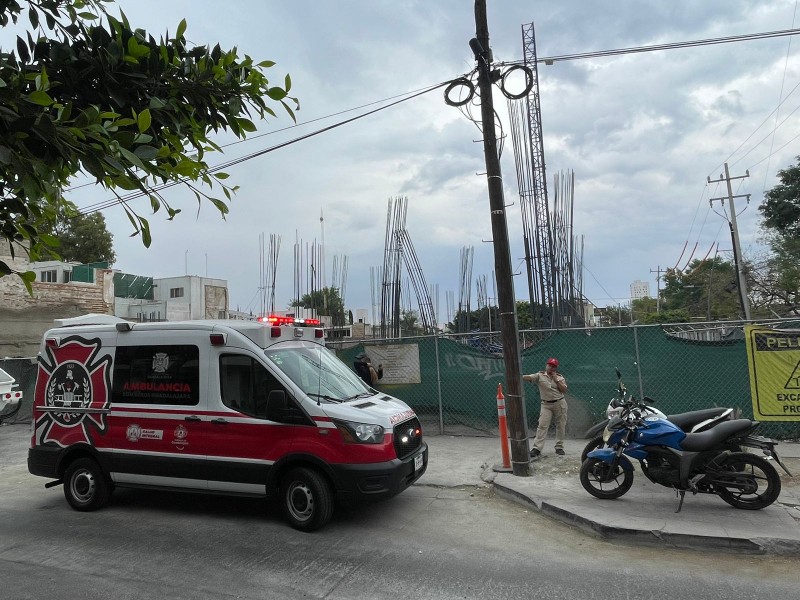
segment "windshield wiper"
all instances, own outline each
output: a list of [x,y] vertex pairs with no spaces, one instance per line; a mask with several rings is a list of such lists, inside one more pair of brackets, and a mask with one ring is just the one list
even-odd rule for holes
[[338,403],[340,403],[348,399],[343,400],[343,399],[333,397],[325,394],[311,393],[307,393],[308,397],[313,397],[325,399],[331,401]]
[[345,398],[344,401],[349,401],[354,400],[360,398],[373,397],[371,396],[376,395],[372,392],[364,392]]

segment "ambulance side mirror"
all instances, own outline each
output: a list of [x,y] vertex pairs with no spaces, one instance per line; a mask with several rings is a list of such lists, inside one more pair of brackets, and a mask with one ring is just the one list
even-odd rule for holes
[[276,422],[283,422],[288,408],[288,405],[285,391],[281,390],[273,390],[269,392],[267,403],[267,419]]

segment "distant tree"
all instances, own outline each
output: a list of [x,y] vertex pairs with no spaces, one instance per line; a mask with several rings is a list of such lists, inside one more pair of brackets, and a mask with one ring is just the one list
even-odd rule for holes
[[[115,195],[145,247],[151,244],[149,223],[129,204],[121,192],[136,192],[148,197],[153,213],[163,209],[170,220],[179,213],[158,191],[160,186],[186,184],[200,203],[206,198],[224,215],[229,211],[225,200],[210,196],[192,182],[219,186],[228,201],[237,188],[225,185],[226,173],[214,173],[204,160],[206,152],[221,149],[208,136],[225,129],[241,139],[257,128],[250,118],[276,114],[268,104],[283,105],[294,119],[288,103],[291,81],[288,74],[278,86],[270,84],[263,70],[275,64],[270,61],[255,63],[249,56],[239,57],[236,50],[187,45],[185,20],[178,24],[174,34],[157,40],[143,30],[132,27],[123,13],[118,19],[106,13],[107,0],[13,0],[0,3],[0,27],[19,20],[26,11],[32,31],[17,38],[14,50],[0,52],[0,243],[7,243],[13,253],[16,243],[22,243],[33,261],[56,242],[49,234],[65,207],[75,207],[64,195],[67,184],[79,173],[87,174]],[[0,260],[0,276],[17,272]],[[34,273],[19,274],[30,291]]]
[[642,322],[645,324],[670,323],[685,323],[691,321],[691,317],[688,311],[684,309],[675,309],[673,310],[667,310],[656,313],[650,313],[645,316]]
[[779,183],[770,190],[765,193],[763,203],[758,207],[764,218],[763,224],[766,228],[774,231],[782,236],[795,238],[800,237],[800,157],[797,158],[798,163],[788,168],[778,172]]
[[646,317],[651,314],[655,314],[658,308],[658,304],[655,298],[646,297],[632,300],[631,305],[632,318],[635,321],[645,322]]
[[402,310],[400,321],[401,332],[406,335],[415,335],[420,332],[420,328],[418,326],[418,313],[413,310]]
[[769,247],[768,255],[758,262],[757,266],[753,269],[751,287],[754,306],[761,316],[796,316],[800,310],[800,157],[797,157],[797,164],[778,172],[779,183],[764,194],[764,202],[758,207],[764,218],[762,224]]
[[344,306],[338,289],[334,287],[326,287],[301,296],[300,301],[294,301],[291,306],[314,310],[317,315],[324,316],[330,316],[334,325],[344,325],[345,321],[344,314]]
[[76,214],[71,217],[60,218],[53,234],[59,243],[57,248],[58,254],[54,254],[53,259],[57,256],[66,261],[84,264],[99,262],[107,262],[110,266],[117,260],[113,247],[113,235],[107,230],[104,216],[100,212],[87,215]]
[[768,236],[769,251],[763,259],[753,268],[751,284],[754,311],[762,317],[787,316],[794,316],[800,313],[800,239],[774,234]]
[[[741,317],[741,308],[738,297],[736,268],[733,263],[718,256],[712,259],[694,260],[685,271],[669,269],[664,277],[665,286],[662,292],[662,311],[685,311],[689,320],[705,318],[709,320],[726,319],[736,319]],[[746,266],[746,273],[750,268]]]

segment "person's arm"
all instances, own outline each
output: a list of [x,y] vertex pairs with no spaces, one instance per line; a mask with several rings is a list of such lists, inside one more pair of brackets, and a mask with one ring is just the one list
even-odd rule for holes
[[556,373],[555,378],[555,383],[557,388],[561,393],[565,393],[567,391],[568,387],[566,383],[565,379],[561,374]]
[[537,382],[540,374],[539,373],[536,373],[532,374],[527,374],[522,376],[523,381],[533,382]]

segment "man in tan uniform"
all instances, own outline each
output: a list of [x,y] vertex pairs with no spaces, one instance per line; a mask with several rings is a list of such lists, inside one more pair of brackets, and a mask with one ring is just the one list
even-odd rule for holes
[[550,358],[546,364],[545,370],[533,374],[523,375],[522,380],[538,384],[541,400],[541,408],[537,431],[530,455],[532,460],[538,460],[541,454],[550,424],[555,418],[556,430],[555,452],[559,455],[566,454],[563,447],[566,429],[567,417],[567,404],[565,398],[565,393],[567,389],[565,378],[556,370],[559,365],[558,359]]

